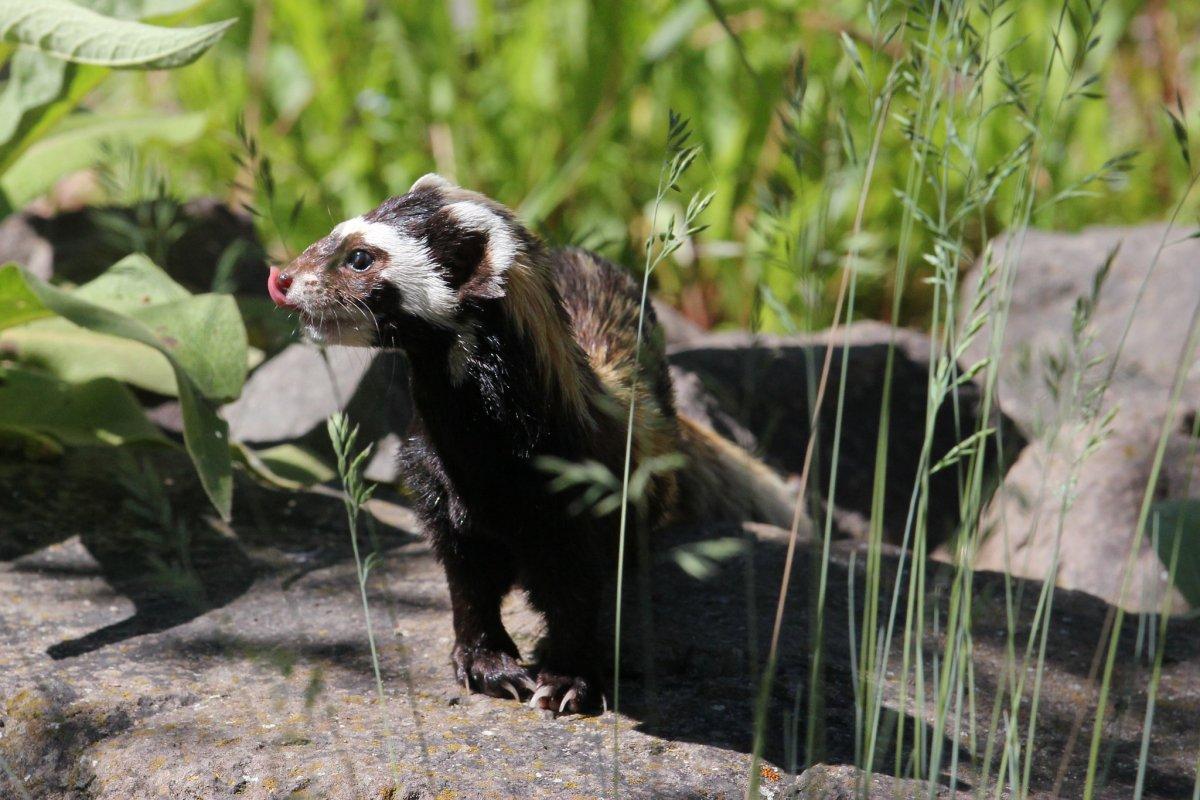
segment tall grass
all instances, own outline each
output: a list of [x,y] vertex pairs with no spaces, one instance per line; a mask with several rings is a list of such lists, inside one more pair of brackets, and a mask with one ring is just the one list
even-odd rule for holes
[[[1006,454],[1005,433],[993,424],[1004,333],[1024,235],[1030,228],[1189,215],[1196,209],[1184,107],[1170,118],[1147,113],[1183,75],[1138,69],[1127,31],[1138,4],[1084,0],[853,0],[821,11],[800,3],[537,0],[523,4],[329,4],[313,0],[265,3],[206,60],[164,85],[118,84],[112,94],[216,108],[217,124],[246,112],[237,136],[272,154],[267,208],[292,209],[287,226],[273,225],[277,248],[295,249],[433,168],[513,205],[552,239],[585,239],[627,263],[642,263],[642,309],[652,287],[704,324],[757,322],[765,329],[799,331],[870,317],[922,324],[931,334],[918,478],[910,488],[901,557],[889,568],[882,548],[895,346],[887,358],[863,578],[850,565],[850,619],[828,619],[834,518],[826,512],[813,551],[807,684],[794,688],[795,709],[786,732],[768,728],[802,512],[835,504],[846,396],[847,346],[834,383],[835,339],[809,367],[812,416],[798,503],[779,584],[769,647],[758,675],[747,797],[757,797],[760,757],[772,736],[788,737],[796,771],[822,758],[826,681],[829,632],[844,623],[850,629],[856,764],[937,783],[971,777],[977,798],[1030,796],[1054,603],[1052,559],[1024,633],[1027,584],[1004,583],[1005,664],[989,708],[974,671],[976,596],[972,563],[984,531],[989,460]],[[1103,442],[1113,418],[1100,410],[1112,367],[1094,389],[1090,326],[1108,265],[1101,263],[1093,293],[1079,300],[1066,359],[1043,366],[1058,391],[1055,419],[1038,434],[1049,449],[1078,432],[1088,437],[1061,486],[1050,486],[1060,533],[1084,459]],[[945,603],[934,600],[930,555],[931,477],[947,471],[958,479],[958,525]],[[1101,787],[1106,756],[1102,746],[1125,614],[1115,609],[1101,641],[1084,792],[1089,798]],[[619,710],[621,604],[627,524],[636,502],[631,459],[636,393],[631,394],[624,474],[595,478],[604,490],[592,499],[620,508],[621,534],[612,708]],[[362,462],[343,421],[334,427],[380,704],[385,700],[365,587],[372,562],[360,559],[354,526],[364,489],[350,480]],[[219,136],[171,162],[176,184],[209,187],[237,179]],[[964,421],[958,390],[971,380],[981,387],[979,422],[948,455],[933,453],[934,426],[940,412]],[[1136,792],[1142,792],[1168,623],[1162,615],[1142,621],[1152,662]],[[1156,475],[1198,336],[1195,319],[1154,460]],[[685,205],[672,192],[692,165],[702,166],[705,189]],[[834,444],[829,464],[816,459],[821,407],[831,407]],[[621,794],[619,722],[613,718],[613,796]],[[963,313],[959,289],[973,264],[976,302]],[[1151,523],[1152,478],[1140,509],[1137,541]],[[214,17],[249,9],[240,0],[216,0]],[[592,479],[559,463],[563,485]],[[984,359],[963,363],[981,336],[988,345]],[[661,150],[661,110],[670,107],[667,150]],[[1002,256],[985,245],[999,232],[1008,235]],[[1173,18],[1194,24],[1200,12],[1176,7]],[[1187,172],[1162,167],[1182,156]]]
[[[186,195],[228,186],[240,171],[228,158],[239,116],[272,159],[280,214],[305,200],[295,225],[271,234],[279,251],[295,250],[327,232],[330,223],[361,212],[433,168],[511,204],[555,241],[588,241],[623,263],[639,263],[655,196],[662,116],[669,107],[691,120],[714,198],[707,236],[656,271],[656,290],[703,324],[748,324],[761,285],[778,301],[762,307],[761,325],[782,330],[786,314],[813,328],[830,322],[841,258],[855,239],[861,273],[855,315],[928,323],[934,301],[928,283],[897,277],[898,258],[907,258],[922,279],[933,273],[920,257],[934,248],[928,227],[904,225],[908,213],[893,191],[906,185],[914,156],[903,124],[885,126],[876,177],[865,189],[864,224],[856,235],[854,225],[878,82],[862,82],[847,44],[879,66],[922,58],[923,36],[906,29],[888,40],[895,17],[879,21],[874,0],[846,0],[833,4],[736,0],[546,0],[413,3],[210,0],[205,16],[243,20],[202,61],[164,81],[117,75],[99,109],[145,103],[208,111],[214,135],[168,157],[171,183]],[[1114,0],[1100,27],[1101,43],[1090,63],[1099,79],[1080,91],[1112,90],[1107,100],[1067,107],[1055,129],[1044,129],[1037,181],[1063,188],[1080,184],[1114,154],[1138,148],[1142,179],[1076,198],[1074,203],[1035,206],[1034,224],[1066,228],[1163,216],[1186,179],[1164,166],[1173,149],[1169,123],[1155,112],[1163,99],[1197,78],[1195,61],[1179,71],[1172,55],[1195,44],[1200,11],[1186,3],[1149,8],[1133,0]],[[1028,0],[1003,6],[1014,17],[988,36],[1013,76],[1041,73],[1047,36],[1059,17],[1060,0]],[[1021,115],[998,113],[980,121],[968,143],[983,164],[998,164],[1027,138]],[[801,62],[807,65],[806,113],[796,121],[805,149],[796,152],[780,136],[790,79]],[[808,230],[796,252],[784,253],[785,240],[770,236],[764,192],[781,199],[789,227]],[[993,230],[1008,223],[989,208],[963,230],[966,243],[979,253],[985,223]],[[789,260],[803,261],[812,279],[797,287]],[[912,3],[910,19],[936,16],[933,3]],[[940,179],[959,192],[969,175],[950,173]],[[1012,202],[1016,183],[997,186],[997,201]]]

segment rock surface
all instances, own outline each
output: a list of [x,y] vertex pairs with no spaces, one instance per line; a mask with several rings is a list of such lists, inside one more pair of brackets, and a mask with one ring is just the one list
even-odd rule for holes
[[149,201],[130,207],[99,207],[65,211],[49,216],[28,212],[9,215],[0,226],[0,263],[15,261],[45,280],[52,276],[78,284],[91,279],[131,252],[148,252],[179,282],[193,292],[221,291],[265,297],[265,256],[256,234],[252,218],[208,197],[180,203],[171,200]]
[[[1001,349],[998,392],[1003,408],[1017,420],[1032,440],[1009,472],[986,515],[985,526],[991,531],[978,550],[975,567],[1040,579],[1053,574],[1061,587],[1082,589],[1134,611],[1184,610],[1193,605],[1166,582],[1166,568],[1147,529],[1139,538],[1137,520],[1150,481],[1154,450],[1166,429],[1166,448],[1161,477],[1150,493],[1156,503],[1200,498],[1200,463],[1194,438],[1200,398],[1200,351],[1186,352],[1186,339],[1200,296],[1200,242],[1160,225],[1131,228],[1093,228],[1078,234],[1028,232],[1016,261],[1016,275]],[[1091,297],[1096,273],[1113,256],[1084,336],[1090,343],[1081,355],[1070,355],[1076,300]],[[988,324],[968,349],[967,362],[986,357],[991,330]],[[960,308],[964,325],[974,303],[978,280],[968,275]],[[1082,379],[1078,397],[1090,396],[1088,413],[1081,412],[1082,402],[1064,400],[1076,370]],[[1171,407],[1170,392],[1181,363],[1185,366],[1180,406]],[[1123,566],[1131,565],[1130,586],[1123,595]],[[1009,242],[1001,238],[995,247],[1001,259]],[[1116,415],[1103,431],[1099,424],[1109,412]],[[997,308],[985,305],[989,320],[998,319]],[[1083,455],[1090,440],[1098,446]]]
[[[1186,335],[1200,296],[1200,240],[1185,238],[1190,231],[1177,228],[1169,233],[1163,224],[1134,227],[1096,227],[1077,234],[1028,231],[1016,256],[1016,276],[1004,331],[998,391],[1002,407],[1032,433],[1055,423],[1058,414],[1042,368],[1048,355],[1060,356],[1070,341],[1076,300],[1090,295],[1096,274],[1112,253],[1116,254],[1101,290],[1089,329],[1095,341],[1087,356],[1107,359],[1100,369],[1091,370],[1093,386],[1109,372],[1112,357],[1118,357],[1103,409],[1115,406],[1163,409],[1183,354]],[[1183,397],[1193,410],[1200,395],[1200,354],[1193,351],[1188,359]],[[959,320],[966,325],[979,280],[974,273],[964,278]],[[971,363],[987,355],[991,328],[986,325],[968,349],[964,360]],[[1004,236],[992,244],[998,264],[1011,243]]]
[[[824,800],[860,800],[864,794],[869,798],[887,798],[891,800],[927,800],[932,796],[927,782],[901,779],[876,773],[866,777],[860,769],[847,765],[833,765],[817,764],[804,771],[782,796],[788,800],[802,800],[806,798],[820,798]],[[966,800],[974,795],[966,791],[958,791],[946,786],[939,786],[932,795],[937,800]]]
[[[239,485],[232,528],[212,521],[182,462],[157,466],[170,493],[171,531],[188,530],[191,558],[179,561],[173,534],[154,527],[111,477],[117,470],[94,457],[75,463],[0,463],[0,539],[9,543],[0,565],[0,757],[36,800],[176,798],[592,798],[610,795],[614,730],[618,731],[623,798],[741,798],[747,782],[757,672],[768,640],[788,536],[771,528],[678,530],[664,536],[649,588],[654,625],[640,615],[639,569],[629,572],[619,716],[550,718],[510,701],[467,695],[449,677],[450,616],[442,574],[402,508],[382,502],[373,507],[381,558],[367,586],[385,697],[380,703],[341,503],[330,494],[279,494]],[[803,755],[807,725],[790,724],[795,709],[807,721],[813,546],[800,542],[767,720],[761,798],[839,797],[855,774],[835,765],[854,762],[854,690],[848,616],[864,611],[865,550],[853,541],[833,543],[828,575],[821,724],[814,732],[824,766],[795,778],[792,753]],[[1086,677],[1108,608],[1086,595],[1059,591],[1042,682],[1037,745],[1031,773],[1033,797],[1049,797],[1075,724],[1083,724],[1065,768],[1061,797],[1079,796],[1096,691]],[[1144,797],[1189,796],[1200,737],[1200,620],[1172,622],[1157,700]],[[1136,630],[1124,630],[1106,736],[1104,798],[1128,798],[1136,779],[1148,666],[1132,657]],[[997,688],[1008,685],[1003,580],[979,574],[975,579],[973,666],[980,731],[986,731]],[[743,543],[735,555],[714,561],[706,581],[681,571],[671,549],[714,538]],[[940,752],[958,754],[959,788],[984,785],[966,724],[948,727]],[[504,613],[517,642],[527,654],[539,635],[539,620],[515,597]],[[1036,607],[1038,584],[1016,586],[1016,638],[1023,648]],[[946,568],[930,563],[926,602],[944,621],[950,592]],[[885,708],[899,709],[899,639],[881,691]],[[932,704],[913,720],[910,681],[904,726],[934,738]],[[898,554],[887,548],[882,561],[881,595],[890,599]],[[0,797],[26,798],[0,770]],[[933,634],[923,646],[927,666],[944,644]],[[896,759],[882,746],[876,768],[887,771]],[[872,784],[907,791],[916,787],[882,777]]]
[[[860,322],[835,331],[796,336],[757,336],[740,332],[712,334],[669,350],[680,408],[768,461],[785,473],[801,473],[811,426],[812,410],[828,345],[833,344],[830,374],[818,424],[819,442],[809,487],[827,499],[836,444],[837,464],[833,514],[841,530],[864,536],[870,519],[889,349],[895,351],[888,419],[883,531],[885,542],[902,543],[922,453],[929,380],[931,342],[926,335],[873,322]],[[929,463],[937,463],[950,449],[981,427],[979,386],[968,382],[937,411]],[[930,478],[928,534],[931,547],[948,538],[959,524],[959,482],[954,470],[942,470]],[[1009,452],[1015,453],[1024,442],[1005,416],[999,415],[990,423],[1004,431]],[[836,424],[838,400],[845,357],[845,391],[840,432]],[[1000,459],[989,449],[988,482],[999,478]]]

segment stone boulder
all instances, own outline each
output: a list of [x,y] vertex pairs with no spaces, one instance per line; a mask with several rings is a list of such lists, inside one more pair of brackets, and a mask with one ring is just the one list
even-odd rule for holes
[[[883,519],[885,541],[900,543],[904,538],[924,441],[931,345],[926,335],[873,322],[860,322],[839,330],[799,336],[760,336],[739,332],[712,334],[669,349],[679,408],[760,456],[787,475],[801,472],[809,436],[817,387],[827,346],[834,345],[830,375],[818,423],[818,444],[809,485],[823,501],[827,496],[836,442],[838,453],[835,496],[832,509],[836,522],[847,534],[865,535],[870,517],[889,349],[895,351],[889,408]],[[977,384],[967,383],[936,413],[929,464],[933,464],[981,426],[980,394]],[[943,470],[930,477],[928,538],[932,547],[948,538],[959,524],[958,477],[954,470]],[[1005,416],[996,414],[990,424],[1004,430],[1006,447],[1015,453],[1024,442]],[[997,482],[1002,462],[992,446],[987,455],[987,486]],[[845,390],[840,438],[836,435],[837,401],[845,357]]]
[[[277,493],[244,482],[238,486],[232,523],[216,522],[182,455],[155,456],[170,510],[171,529],[139,516],[133,497],[96,452],[81,463],[0,461],[0,542],[18,530],[22,545],[0,555],[0,797],[72,800],[355,798],[574,798],[610,795],[616,730],[623,798],[738,798],[747,791],[757,689],[787,553],[788,533],[765,526],[705,526],[664,532],[645,584],[640,569],[627,573],[619,714],[553,717],[511,701],[468,694],[454,683],[448,661],[452,632],[448,593],[440,567],[392,496],[372,503],[374,560],[367,587],[384,696],[380,697],[341,499],[327,492]],[[863,542],[833,541],[828,559],[822,673],[811,675],[815,614],[802,579],[787,597],[776,679],[769,695],[759,798],[846,798],[855,782],[857,633],[847,619],[865,613],[867,552]],[[1062,769],[1061,797],[1081,796],[1086,746],[1067,751],[1077,724],[1093,716],[1098,688],[1085,680],[1108,607],[1091,596],[1062,590],[1055,598],[1054,643],[1042,670],[1037,749],[1030,771],[1031,797],[1048,797]],[[1144,778],[1146,800],[1190,797],[1199,735],[1195,687],[1200,679],[1200,619],[1170,625]],[[1145,717],[1146,669],[1133,661],[1135,622],[1123,631],[1117,679],[1120,700],[1105,734],[1101,799],[1133,796]],[[972,621],[972,707],[992,709],[1011,680],[1011,642],[1001,576],[976,575]],[[898,759],[884,733],[870,783],[880,796],[952,797],[948,761],[956,751],[958,789],[995,793],[981,768],[985,734],[965,712],[938,744],[944,763],[934,787],[889,776]],[[885,731],[897,723],[933,751],[935,703],[927,697],[914,715],[912,676],[900,677],[905,643],[896,635],[880,687]],[[947,618],[954,576],[930,563],[927,570],[926,631]],[[515,594],[503,611],[521,652],[532,652],[542,630],[539,618]],[[702,575],[684,568],[679,549],[711,542],[736,543]],[[1023,637],[1037,611],[1038,584],[1016,582],[1012,622]],[[895,590],[901,553],[885,544],[880,555],[880,615]],[[817,541],[803,535],[793,565],[797,577],[815,575],[823,557]],[[195,560],[171,559],[173,530],[180,525],[199,546]],[[158,558],[131,564],[121,543],[155,545]],[[928,667],[945,651],[938,634],[916,642]],[[811,719],[814,766],[802,774]],[[927,671],[925,687],[937,686],[936,672]],[[814,682],[820,705],[808,709]]]
[[14,213],[0,222],[0,263],[15,261],[43,279],[55,277],[79,284],[91,279],[131,252],[144,251],[161,261],[159,265],[192,292],[221,291],[265,298],[266,258],[251,217],[215,199],[200,198],[184,202],[168,199],[143,202],[132,206],[91,207],[45,215],[32,212]]
[[[994,243],[997,260],[1012,246],[1022,247],[1015,260],[1016,275],[1001,345],[998,392],[1005,411],[1016,419],[1032,441],[1013,466],[984,518],[986,533],[975,559],[975,567],[1042,579],[1050,575],[1063,587],[1082,589],[1133,611],[1155,611],[1165,606],[1179,612],[1195,604],[1166,582],[1166,568],[1151,537],[1152,520],[1138,541],[1137,520],[1150,480],[1154,452],[1165,429],[1166,445],[1162,474],[1150,493],[1155,503],[1200,499],[1200,467],[1197,463],[1196,411],[1200,404],[1200,352],[1186,352],[1188,331],[1200,297],[1200,242],[1159,224],[1133,228],[1094,228],[1075,235],[1030,231],[1020,243],[1003,238]],[[1097,272],[1112,258],[1082,340],[1088,344],[1082,359],[1068,357],[1077,299],[1091,297]],[[1065,409],[1049,386],[1070,382],[1071,371],[1090,361],[1082,373],[1082,392],[1096,398],[1086,415],[1075,402]],[[975,301],[978,279],[967,275],[959,311],[964,325]],[[989,323],[968,349],[968,361],[985,358],[992,332]],[[1181,363],[1185,364],[1181,404],[1170,406],[1171,389]],[[982,308],[991,320],[998,319],[997,290]],[[1069,366],[1066,378],[1055,380],[1053,362]],[[1122,595],[1125,564],[1131,568],[1128,590]]]

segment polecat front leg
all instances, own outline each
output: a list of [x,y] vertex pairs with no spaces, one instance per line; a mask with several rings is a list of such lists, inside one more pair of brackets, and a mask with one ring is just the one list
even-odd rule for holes
[[502,600],[514,584],[515,572],[510,555],[499,544],[473,538],[456,538],[449,547],[439,548],[451,596],[455,642],[451,657],[457,681],[468,688],[496,697],[512,697],[519,701],[529,697],[534,687],[528,671],[520,662],[519,650],[503,626],[500,611]]
[[516,583],[516,566],[507,546],[476,525],[448,484],[440,463],[419,436],[408,440],[402,456],[409,487],[413,492],[432,547],[445,572],[451,598],[455,642],[450,656],[457,682],[471,690],[497,697],[512,697],[520,701],[530,696],[534,686],[530,673],[520,662],[519,650],[503,626],[500,610],[503,599]]

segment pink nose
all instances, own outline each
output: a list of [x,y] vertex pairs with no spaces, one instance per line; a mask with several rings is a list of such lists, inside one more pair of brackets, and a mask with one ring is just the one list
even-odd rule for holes
[[282,308],[293,309],[297,307],[287,299],[287,292],[293,282],[292,276],[280,271],[278,267],[271,266],[267,284],[269,295],[276,305]]

